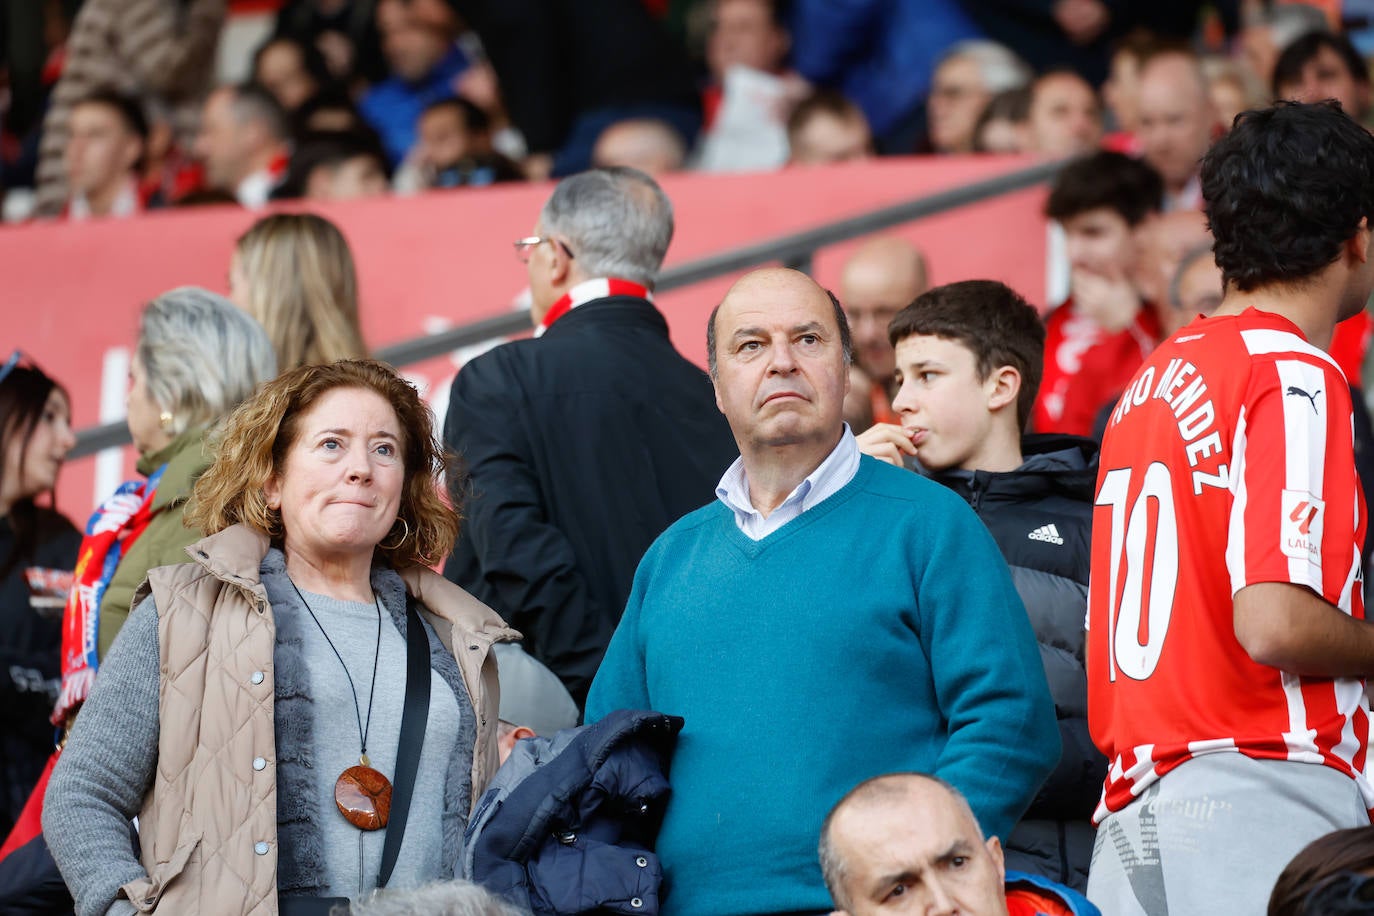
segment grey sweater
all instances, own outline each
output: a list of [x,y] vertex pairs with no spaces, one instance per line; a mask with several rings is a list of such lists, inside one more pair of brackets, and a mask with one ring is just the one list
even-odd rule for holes
[[[127,899],[116,899],[120,886],[145,874],[128,837],[128,822],[140,809],[155,773],[159,728],[159,656],[157,611],[150,597],[134,609],[106,658],[51,780],[43,815],[45,837],[74,897],[78,916],[135,913]],[[272,549],[260,567],[278,630],[274,658],[278,771],[279,889],[284,894],[355,896],[359,893],[359,832],[344,821],[333,804],[333,785],[340,771],[358,762],[359,739],[351,692],[339,662],[286,579],[283,555]],[[452,876],[459,865],[468,810],[475,720],[457,664],[427,624],[433,671],[430,711],[411,813],[391,888]],[[394,772],[405,671],[405,591],[399,576],[390,570],[376,570],[372,584],[386,611],[368,747],[373,766],[389,776]],[[354,676],[365,721],[376,633],[376,608],[306,596]],[[363,836],[362,890],[375,883],[385,831]]]

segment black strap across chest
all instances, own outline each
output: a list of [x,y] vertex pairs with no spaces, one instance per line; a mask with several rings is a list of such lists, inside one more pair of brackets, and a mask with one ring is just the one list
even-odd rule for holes
[[377,887],[385,887],[397,862],[414,789],[427,721],[431,691],[430,651],[427,635],[413,598],[407,594],[407,673],[403,712],[398,743],[391,812],[386,830]]

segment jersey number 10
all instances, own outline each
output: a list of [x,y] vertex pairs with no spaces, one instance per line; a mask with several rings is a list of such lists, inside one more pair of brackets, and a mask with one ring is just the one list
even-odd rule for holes
[[[1147,468],[1138,494],[1131,500],[1131,468],[1114,469],[1105,474],[1095,505],[1111,507],[1108,637],[1110,680],[1115,682],[1118,671],[1135,680],[1149,679],[1160,659],[1173,608],[1173,602],[1178,576],[1178,553],[1174,499],[1170,472],[1165,464],[1156,461]],[[1154,528],[1150,531],[1150,501],[1157,505]],[[1141,632],[1142,617],[1145,622],[1145,634]]]

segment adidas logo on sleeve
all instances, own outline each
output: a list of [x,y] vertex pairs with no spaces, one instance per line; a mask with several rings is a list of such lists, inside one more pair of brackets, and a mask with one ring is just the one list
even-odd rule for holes
[[1035,529],[1028,534],[1028,539],[1042,541],[1061,546],[1064,544],[1064,540],[1054,524],[1048,524]]

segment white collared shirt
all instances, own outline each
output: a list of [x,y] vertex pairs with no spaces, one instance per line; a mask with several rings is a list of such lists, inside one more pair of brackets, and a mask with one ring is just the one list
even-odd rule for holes
[[821,464],[791,492],[787,498],[766,517],[752,506],[742,457],[737,459],[727,470],[718,484],[715,496],[734,512],[736,524],[745,535],[757,542],[839,491],[853,479],[860,466],[860,451],[850,429],[847,424],[837,445]]
[[[130,176],[113,201],[107,216],[117,218],[133,216],[140,212],[142,208],[139,197],[137,182]],[[71,198],[68,211],[68,218],[72,221],[85,221],[94,218],[89,202],[84,193],[78,192]]]
[[266,206],[270,198],[271,193],[278,183],[279,176],[267,169],[262,169],[252,173],[244,178],[238,185],[235,196],[240,205],[247,209],[261,209]]
[[1204,202],[1202,194],[1200,173],[1193,175],[1176,196],[1165,192],[1162,208],[1164,212],[1186,211],[1201,211]]

